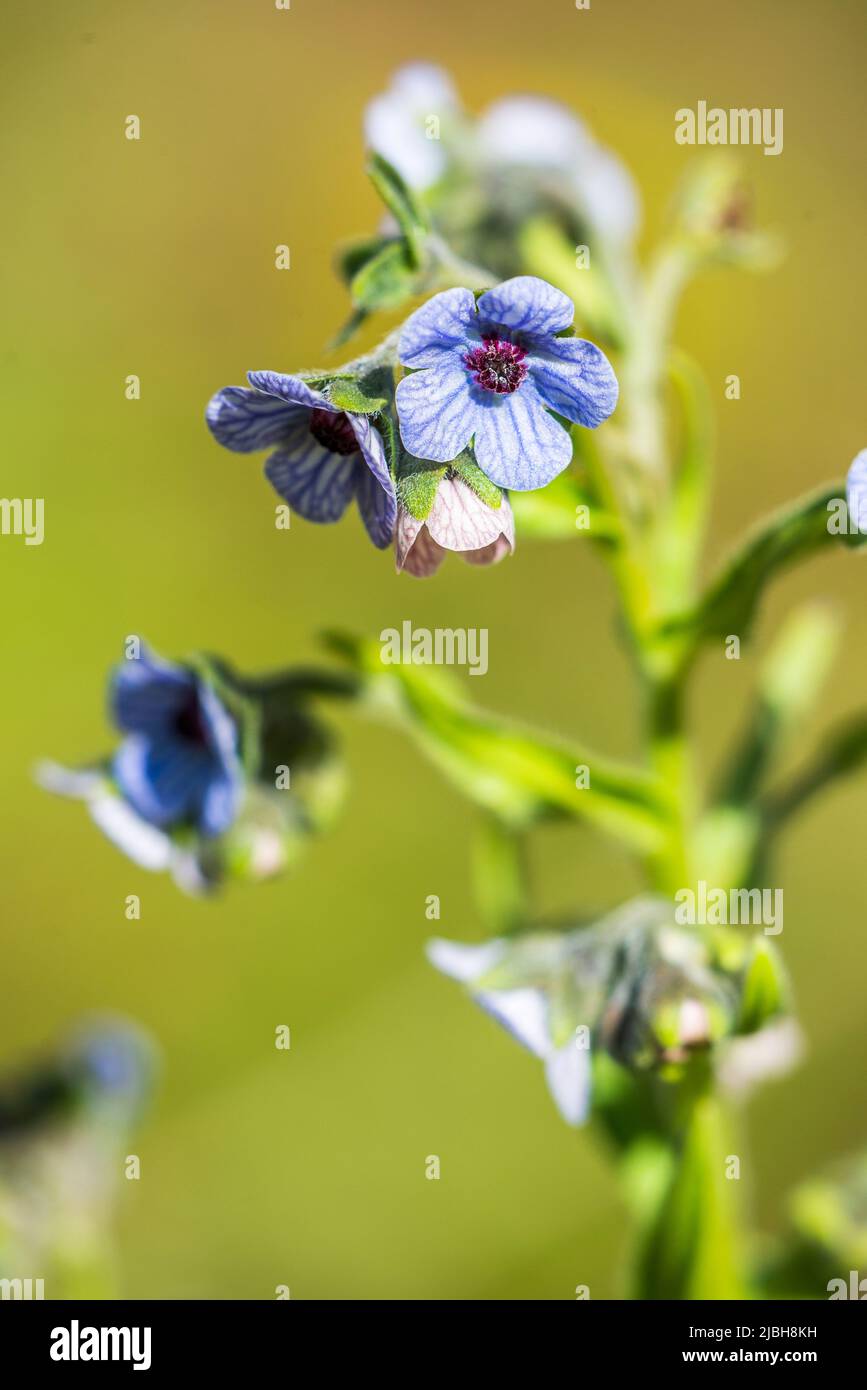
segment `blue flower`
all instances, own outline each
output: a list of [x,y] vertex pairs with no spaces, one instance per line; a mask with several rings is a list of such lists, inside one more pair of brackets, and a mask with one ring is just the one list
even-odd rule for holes
[[113,759],[113,773],[122,796],[145,823],[162,828],[190,824],[206,837],[221,835],[237,817],[243,790],[243,779],[238,754],[238,731],[234,720],[209,686],[191,670],[164,662],[144,649],[137,659],[127,659],[114,674],[110,695],[114,721],[127,736]]
[[379,549],[390,545],[396,516],[396,496],[379,433],[366,416],[344,413],[298,377],[267,371],[247,373],[251,388],[227,387],[216,393],[207,407],[206,420],[214,436],[225,447],[243,453],[278,446],[265,465],[265,474],[278,493],[301,517],[319,524],[339,521],[354,497],[370,538]]
[[507,281],[476,299],[468,289],[451,289],[436,295],[409,318],[400,337],[398,356],[406,366],[419,369],[399,382],[396,395],[402,440],[409,453],[436,462],[451,462],[474,439],[475,458],[484,473],[501,487],[523,491],[543,487],[568,465],[573,450],[570,435],[549,411],[590,428],[600,425],[615,409],[619,389],[612,367],[600,349],[583,339],[555,336],[573,323],[574,306],[568,296],[537,277],[521,276]]
[[867,534],[867,449],[859,452],[852,464],[847,475],[847,501],[850,529],[862,534]]

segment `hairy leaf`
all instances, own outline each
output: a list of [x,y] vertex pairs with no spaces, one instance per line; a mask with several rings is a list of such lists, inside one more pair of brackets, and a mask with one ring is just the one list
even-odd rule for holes
[[[325,640],[364,676],[362,687],[372,703],[395,720],[413,736],[421,748],[468,797],[516,827],[551,818],[583,820],[595,824],[645,853],[659,847],[666,833],[669,809],[662,784],[650,773],[622,766],[548,735],[521,728],[500,717],[468,705],[451,679],[417,665],[383,663],[380,643],[362,642],[345,634],[330,634]],[[588,768],[589,785],[576,785],[587,780],[577,769]]]
[[846,495],[843,484],[828,486],[791,504],[761,523],[732,556],[694,609],[666,624],[665,632],[687,636],[695,645],[734,634],[744,639],[748,636],[766,585],[787,568],[821,550],[842,543],[851,544],[855,538],[837,535],[831,527],[833,504]]

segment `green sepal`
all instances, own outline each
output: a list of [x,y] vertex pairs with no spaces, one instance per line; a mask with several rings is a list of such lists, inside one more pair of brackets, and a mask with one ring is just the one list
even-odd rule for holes
[[407,512],[417,520],[424,521],[430,514],[438,488],[450,465],[442,465],[419,459],[405,451],[398,444],[399,460],[397,466],[396,486],[399,502]]
[[334,377],[328,384],[325,391],[329,401],[342,410],[356,414],[377,414],[385,408],[392,394],[393,381],[391,372],[384,368],[377,368],[367,374]]
[[487,506],[498,509],[501,505],[503,493],[501,488],[495,484],[484,474],[470,451],[465,449],[448,467],[466,483]]

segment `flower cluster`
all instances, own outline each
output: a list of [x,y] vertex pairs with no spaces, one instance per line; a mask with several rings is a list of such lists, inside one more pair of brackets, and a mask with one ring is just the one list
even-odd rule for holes
[[39,770],[39,780],[49,790],[85,801],[92,818],[106,836],[139,865],[153,871],[168,871],[189,892],[207,891],[228,876],[263,878],[281,870],[311,832],[329,822],[341,798],[342,774],[325,732],[308,711],[307,701],[317,682],[308,672],[262,683],[243,681],[222,664],[204,660],[188,665],[168,663],[135,639],[130,653],[110,678],[109,701],[112,718],[123,739],[111,759],[74,771],[47,762]]
[[[618,388],[613,369],[598,346],[570,334],[575,306],[565,294],[536,277],[521,275],[475,297],[468,288],[441,291],[410,316],[399,335],[394,366],[405,370],[373,407],[363,394],[361,409],[343,403],[349,382],[363,382],[363,367],[354,378],[345,369],[315,386],[301,377],[262,371],[249,373],[249,387],[225,387],[212,398],[205,418],[218,443],[239,453],[273,448],[264,471],[278,494],[303,518],[318,523],[337,522],[354,498],[370,538],[379,549],[395,541],[398,567],[418,576],[433,573],[446,549],[462,552],[475,563],[490,564],[514,549],[514,528],[506,492],[541,489],[567,468],[572,456],[571,423],[595,429],[616,407]],[[421,473],[428,474],[426,490],[403,485]],[[467,485],[465,466],[475,472],[479,486]]]

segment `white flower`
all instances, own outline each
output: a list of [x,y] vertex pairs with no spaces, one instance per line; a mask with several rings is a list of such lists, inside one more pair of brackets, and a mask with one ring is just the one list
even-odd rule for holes
[[388,161],[412,188],[423,190],[436,183],[445,170],[449,157],[439,137],[442,121],[460,112],[458,97],[447,73],[434,65],[415,63],[401,68],[394,74],[390,88],[372,100],[367,106],[364,122],[365,137],[369,147]]
[[429,515],[423,522],[399,506],[396,530],[396,557],[398,571],[404,570],[417,577],[428,577],[437,570],[447,551],[460,552],[469,563],[484,565],[495,563],[515,549],[515,530],[512,510],[505,493],[498,508],[489,506],[462,479],[445,477],[440,483]]
[[483,165],[534,168],[542,174],[557,175],[557,194],[576,206],[599,233],[622,243],[635,236],[641,216],[637,189],[627,169],[617,157],[596,142],[579,119],[567,107],[547,98],[526,95],[506,98],[494,103],[480,118],[477,128],[478,155]]
[[592,139],[580,120],[566,107],[551,99],[530,95],[518,95],[495,101],[480,117],[477,128],[478,148],[483,159],[500,164],[525,165],[556,170],[565,169],[583,159],[593,149]]

